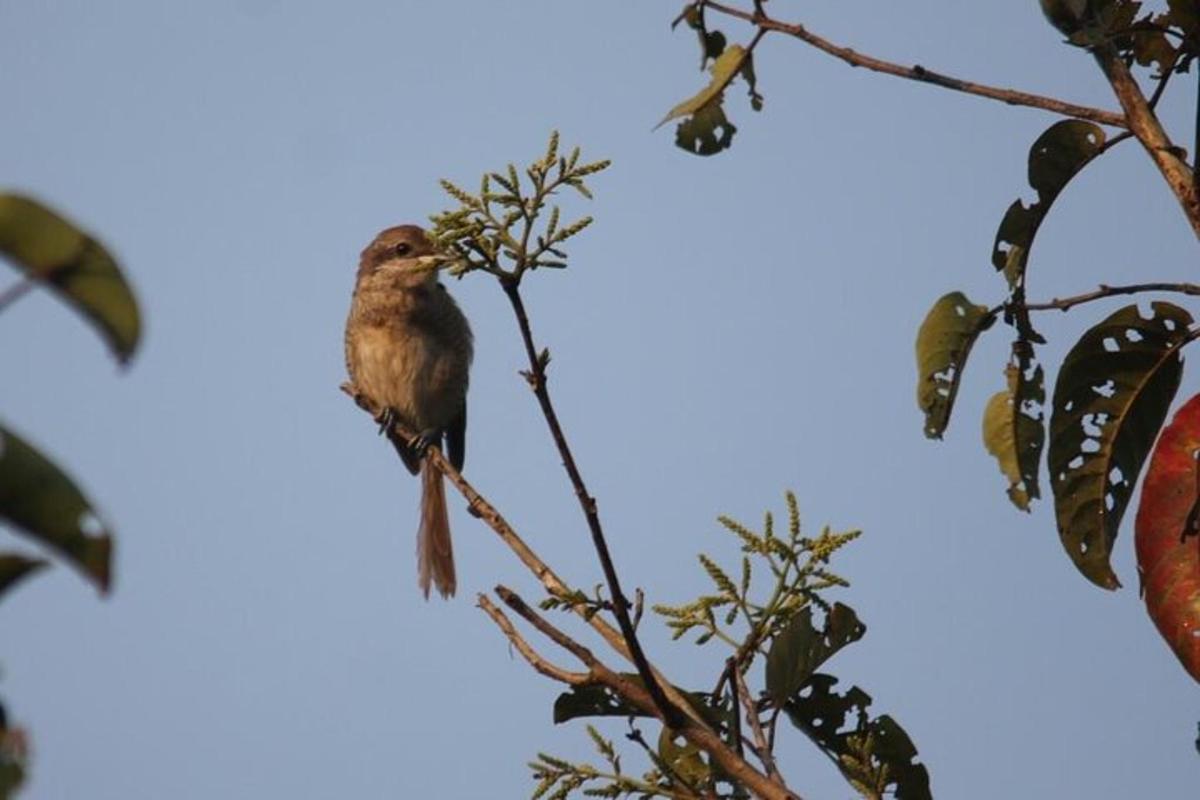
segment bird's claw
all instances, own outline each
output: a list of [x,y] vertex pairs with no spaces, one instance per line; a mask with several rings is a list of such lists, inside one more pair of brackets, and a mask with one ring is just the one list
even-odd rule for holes
[[376,420],[379,425],[379,435],[384,435],[390,432],[397,419],[397,415],[395,409],[389,407],[382,410],[376,418]]
[[434,446],[440,442],[441,432],[435,429],[428,429],[421,432],[412,443],[412,448],[418,458],[423,458],[430,446]]

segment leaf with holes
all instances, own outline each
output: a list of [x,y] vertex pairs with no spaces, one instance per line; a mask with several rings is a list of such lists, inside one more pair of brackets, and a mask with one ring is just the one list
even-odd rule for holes
[[1196,395],[1180,408],[1162,434],[1154,451],[1143,486],[1135,527],[1135,545],[1142,592],[1149,616],[1190,675],[1200,682],[1200,530],[1197,509],[1200,504],[1200,473],[1197,458],[1200,453],[1200,395]]
[[0,554],[0,595],[4,594],[23,579],[30,576],[37,571],[47,566],[47,562],[43,559],[31,558],[22,555],[10,553]]
[[1006,369],[1007,389],[993,396],[986,407],[983,420],[983,438],[986,449],[998,460],[1001,471],[1009,481],[1008,497],[1021,510],[1028,512],[1031,500],[1039,498],[1038,472],[1045,436],[1042,408],[1045,400],[1043,368],[1033,360],[1029,343],[1018,341],[1014,346],[1012,359]]
[[0,253],[10,258],[29,279],[43,283],[76,309],[96,327],[121,362],[128,362],[136,349],[140,333],[140,316],[133,293],[112,256],[94,239],[57,214],[31,198],[10,194],[0,194]]
[[812,608],[806,608],[794,616],[788,624],[772,638],[765,665],[765,682],[768,695],[780,706],[826,661],[845,646],[862,638],[866,631],[866,627],[851,608],[836,602],[827,615],[823,631],[819,631],[812,625]]
[[1018,198],[1008,209],[997,232],[992,255],[992,263],[996,270],[1004,272],[1011,289],[1023,285],[1029,251],[1037,232],[1051,205],[1068,182],[1101,151],[1105,140],[1104,131],[1096,125],[1080,120],[1064,120],[1053,125],[1039,136],[1031,148],[1028,160],[1028,181],[1038,194],[1038,201],[1027,207]]
[[848,779],[857,780],[861,772],[868,769],[886,784],[876,796],[883,796],[885,790],[898,800],[925,800],[932,797],[928,769],[917,760],[918,750],[903,728],[887,714],[872,718],[868,710],[873,698],[855,685],[842,694],[834,690],[838,678],[817,672],[783,707],[791,722],[828,754]]
[[994,317],[988,314],[987,307],[973,304],[959,291],[942,296],[929,311],[919,329],[916,344],[918,371],[917,397],[919,406],[925,415],[925,435],[930,438],[941,438],[947,426],[968,355],[978,335],[994,323]]
[[1149,320],[1141,315],[1136,305],[1125,306],[1085,333],[1065,358],[1056,383],[1052,407],[1048,461],[1059,533],[1066,552],[1085,577],[1103,588],[1114,589],[1121,585],[1110,565],[1111,550],[1134,484],[1178,387],[1182,368],[1181,346],[1187,341],[1191,315],[1170,303],[1155,302]]
[[68,476],[31,446],[7,429],[0,427],[0,517],[56,551],[84,572],[104,592],[110,586],[112,541],[89,502]]

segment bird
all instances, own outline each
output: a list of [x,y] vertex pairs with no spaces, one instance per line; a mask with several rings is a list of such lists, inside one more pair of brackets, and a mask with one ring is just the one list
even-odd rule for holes
[[[473,356],[473,337],[468,321],[444,285],[438,279],[438,267],[443,261],[421,226],[405,224],[383,229],[361,253],[345,334],[345,362],[354,391],[379,410],[380,432],[387,436],[411,474],[421,474],[422,494],[417,546],[419,587],[427,600],[432,586],[444,599],[453,596],[457,585],[442,473],[425,458],[426,448],[444,446],[449,462],[460,471],[464,465],[469,372]],[[411,444],[392,430],[395,421],[418,433],[418,438]]]

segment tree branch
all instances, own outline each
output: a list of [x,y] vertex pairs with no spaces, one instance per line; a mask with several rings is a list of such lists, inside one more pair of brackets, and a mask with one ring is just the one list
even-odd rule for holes
[[[647,713],[662,717],[658,704],[645,689],[622,675],[613,671],[599,660],[586,648],[573,640],[534,611],[519,596],[502,586],[498,586],[495,590],[500,599],[513,611],[557,644],[575,655],[589,669],[589,674],[623,699]],[[728,776],[765,800],[801,800],[799,796],[774,782],[727,746],[712,730],[687,717],[681,717],[680,725],[671,727],[690,742],[707,752]]]
[[[573,589],[558,576],[517,533],[503,515],[463,477],[437,448],[429,448],[425,456],[455,487],[467,502],[470,513],[485,523],[517,557],[551,596],[564,597],[573,593]],[[608,623],[598,614],[588,615],[583,607],[573,607],[573,611],[604,639],[623,658],[633,662],[628,645],[622,633]],[[666,680],[651,666],[652,670],[666,694],[674,701],[676,707],[681,709],[698,724],[705,725],[704,721]],[[348,382],[341,385],[341,390],[351,397],[360,408],[377,418],[382,410],[374,405]],[[414,441],[418,434],[397,422],[393,422],[393,430],[407,441]]]
[[679,707],[666,697],[641,647],[629,613],[629,603],[622,590],[601,525],[595,500],[588,491],[569,446],[548,393],[544,359],[538,356],[529,321],[520,293],[518,280],[501,280],[502,287],[511,304],[519,326],[529,364],[529,370],[525,375],[542,411],[587,523],[611,596],[613,613],[627,645],[630,657],[665,723],[672,728],[679,727],[684,716]]
[[760,13],[754,13],[709,0],[701,0],[702,6],[754,24],[761,31],[774,31],[792,36],[854,67],[862,67],[872,71],[938,86],[943,88],[1000,101],[1010,105],[1032,107],[1069,117],[1083,119],[1105,125],[1124,128],[1128,126],[1124,115],[1100,109],[1070,103],[1050,97],[971,82],[929,70],[919,65],[907,66],[886,61],[859,53],[850,48],[837,45],[807,30],[804,25],[781,22]]
[[732,667],[734,685],[736,694],[744,709],[755,743],[755,751],[767,772],[770,779],[782,787],[786,785],[776,763],[762,727],[757,708],[751,696],[739,667],[734,663]]
[[477,599],[477,606],[483,610],[501,630],[513,646],[534,670],[545,676],[571,686],[584,686],[595,682],[589,674],[568,671],[551,663],[539,655],[520,634],[504,614],[483,594],[478,594]]
[[1200,197],[1197,193],[1195,177],[1191,168],[1180,155],[1180,150],[1170,140],[1128,67],[1110,43],[1093,47],[1093,53],[1125,112],[1129,128],[1143,145],[1178,200],[1196,236],[1200,239]]
[[[1177,283],[1157,282],[1116,286],[1102,285],[1096,290],[1078,295],[1061,298],[1054,298],[1050,301],[1024,304],[1026,309],[1032,311],[1058,310],[1067,311],[1074,306],[1109,297],[1150,292],[1170,292],[1200,297],[1200,285],[1189,283]],[[989,310],[989,315],[995,316],[1002,312],[1005,306],[1001,304]]]

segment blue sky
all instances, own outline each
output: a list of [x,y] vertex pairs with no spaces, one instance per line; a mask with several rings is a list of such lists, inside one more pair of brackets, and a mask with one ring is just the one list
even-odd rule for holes
[[[755,115],[736,86],[727,107],[740,129],[732,152],[704,161],[673,148],[671,130],[650,131],[666,110],[701,86],[693,37],[668,30],[677,2],[214,2],[0,3],[0,186],[33,192],[98,233],[125,264],[146,311],[146,340],[130,371],[120,372],[87,326],[48,296],[28,296],[0,318],[3,420],[71,468],[119,532],[115,594],[102,601],[66,567],[39,577],[3,602],[0,696],[35,735],[33,798],[524,797],[531,787],[524,764],[540,749],[572,757],[589,753],[583,729],[549,722],[558,687],[531,673],[473,604],[473,595],[502,581],[535,598],[535,585],[493,536],[452,501],[461,595],[451,603],[422,601],[415,584],[416,483],[343,394],[342,329],[358,253],[378,229],[446,208],[438,177],[473,185],[480,172],[537,156],[551,128],[614,166],[593,181],[596,202],[569,206],[598,220],[573,246],[570,270],[534,274],[527,296],[537,335],[551,349],[554,398],[603,515],[626,586],[644,586],[651,602],[680,602],[707,588],[693,553],[733,561],[736,548],[714,521],[722,513],[753,523],[795,489],[807,526],[866,531],[837,564],[869,634],[828,666],[906,726],[930,769],[937,796],[973,798],[1183,796],[1198,780],[1196,689],[1153,630],[1137,597],[1130,530],[1121,531],[1115,563],[1126,589],[1111,595],[1086,584],[1062,554],[1047,501],[1027,517],[1012,509],[978,430],[985,398],[1000,388],[1008,341],[998,332],[976,347],[945,442],[926,442],[914,398],[913,337],[927,306],[952,288],[988,305],[1003,297],[988,260],[997,223],[1014,196],[1024,196],[1027,147],[1054,117],[855,70],[792,41],[769,36],[756,55],[765,110]],[[494,284],[477,276],[451,286],[477,333],[466,473],[552,565],[581,587],[601,580],[582,523],[535,405],[518,373],[523,361],[512,316]],[[1034,4],[777,2],[771,12],[868,53],[1088,104],[1116,107],[1090,59],[1060,44]],[[1044,299],[1110,283],[1194,278],[1195,240],[1144,153],[1126,143],[1087,169],[1063,194],[1039,236],[1030,265],[1030,297]],[[711,685],[724,652],[675,643],[648,621],[645,645],[679,684]],[[786,732],[779,751],[805,797],[847,797],[851,791],[804,739]],[[1077,336],[1121,301],[1042,318],[1044,364],[1056,365]],[[1182,95],[1164,102],[1164,115],[1185,140],[1194,106]],[[1186,368],[1180,400],[1200,386]]]

